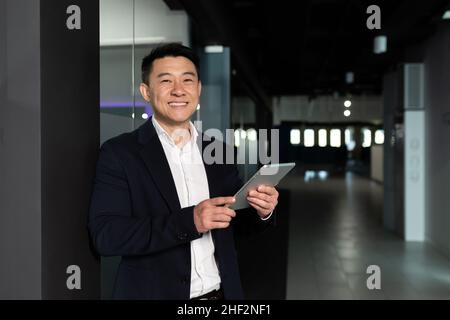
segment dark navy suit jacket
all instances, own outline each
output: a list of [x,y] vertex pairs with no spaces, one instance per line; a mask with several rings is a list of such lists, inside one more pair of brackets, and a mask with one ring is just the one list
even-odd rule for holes
[[[190,242],[202,236],[197,232],[193,219],[193,206],[181,209],[175,185],[165,154],[152,122],[149,120],[138,129],[109,140],[102,145],[97,166],[89,216],[88,228],[95,248],[101,256],[122,256],[115,283],[113,297],[117,299],[189,299],[190,293],[191,261]],[[273,219],[262,221],[253,209],[245,209],[246,213],[239,211],[230,228],[212,230],[212,235],[215,246],[215,257],[218,264],[225,299],[243,299],[243,295],[234,240],[233,229],[243,232],[257,232],[268,227]],[[211,199],[220,196],[232,196],[242,185],[235,165],[217,164],[205,165]],[[202,149],[208,143],[202,143]]]

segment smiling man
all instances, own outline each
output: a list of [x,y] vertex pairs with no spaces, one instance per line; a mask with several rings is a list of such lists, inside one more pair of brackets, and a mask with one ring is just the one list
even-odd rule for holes
[[154,49],[142,62],[142,82],[140,89],[143,98],[151,104],[154,114],[148,121],[135,131],[123,134],[104,143],[98,161],[89,217],[89,230],[95,247],[102,256],[122,256],[114,288],[114,299],[242,299],[243,296],[234,244],[233,229],[258,230],[270,225],[279,194],[274,187],[261,186],[247,197],[251,208],[235,212],[227,206],[235,202],[232,196],[242,185],[235,164],[205,164],[202,157],[203,139],[190,120],[198,105],[201,89],[198,58],[190,48],[177,44],[167,44]]

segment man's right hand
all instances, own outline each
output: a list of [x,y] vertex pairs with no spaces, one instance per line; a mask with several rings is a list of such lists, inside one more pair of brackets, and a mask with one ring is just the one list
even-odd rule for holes
[[210,230],[215,229],[227,228],[232,220],[236,215],[235,211],[225,206],[231,204],[235,202],[235,199],[232,197],[217,197],[202,201],[198,205],[194,207],[194,223],[199,233],[204,233]]

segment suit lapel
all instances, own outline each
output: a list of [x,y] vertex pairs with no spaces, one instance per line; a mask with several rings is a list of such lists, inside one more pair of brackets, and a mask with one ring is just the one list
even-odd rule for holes
[[141,127],[139,134],[140,143],[144,145],[140,152],[142,158],[149,171],[156,186],[167,203],[172,212],[178,212],[181,208],[176,189],[175,183],[172,176],[170,168],[161,143],[150,119]]

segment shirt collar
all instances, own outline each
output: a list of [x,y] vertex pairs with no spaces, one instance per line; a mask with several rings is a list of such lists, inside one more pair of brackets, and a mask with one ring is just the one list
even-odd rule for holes
[[[159,123],[155,118],[156,117],[152,116],[151,119],[153,125],[157,133],[160,138],[163,137],[170,143],[174,145],[176,145],[175,144],[173,140],[167,132]],[[190,120],[189,124],[191,136],[190,143],[195,143],[198,136],[198,132],[196,128]]]

